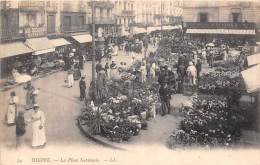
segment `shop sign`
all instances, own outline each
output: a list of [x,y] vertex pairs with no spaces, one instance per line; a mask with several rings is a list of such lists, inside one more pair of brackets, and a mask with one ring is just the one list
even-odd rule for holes
[[24,33],[26,38],[40,37],[45,36],[45,31],[44,27],[31,27],[27,28],[24,28]]

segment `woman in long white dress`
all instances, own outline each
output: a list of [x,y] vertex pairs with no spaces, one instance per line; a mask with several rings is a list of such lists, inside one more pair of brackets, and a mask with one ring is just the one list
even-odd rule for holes
[[45,117],[44,112],[39,110],[39,107],[36,103],[33,108],[34,111],[31,118],[27,122],[32,124],[32,147],[42,147],[46,145],[47,141],[45,131]]
[[146,69],[146,65],[143,63],[140,68],[141,74],[141,82],[145,82],[146,80],[147,73]]
[[197,77],[197,70],[195,66],[194,67],[193,62],[189,62],[189,67],[187,69],[187,74],[189,78],[190,85],[196,85]]
[[156,74],[155,69],[156,71],[156,65],[157,64],[153,63],[152,64],[150,71],[151,76],[154,81],[156,75],[154,74]]
[[6,119],[7,125],[11,126],[15,125],[15,121],[17,114],[17,108],[18,98],[13,90],[10,95],[9,103],[6,115]]

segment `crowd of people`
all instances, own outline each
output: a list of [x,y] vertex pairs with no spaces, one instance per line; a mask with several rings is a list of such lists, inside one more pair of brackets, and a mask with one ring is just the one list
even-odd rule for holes
[[[140,53],[149,46],[145,45],[149,43],[154,47],[160,47],[159,37],[157,35],[149,36],[145,39],[143,38],[136,40],[126,40],[121,43],[117,43],[125,46],[119,46],[127,55],[131,54],[132,61],[128,63],[115,61],[110,56],[113,51],[108,49],[103,53],[108,57],[104,65],[100,58],[95,66],[97,78],[91,82],[87,92],[86,75],[82,75],[81,70],[83,70],[86,58],[77,48],[69,48],[66,53],[62,56],[64,63],[64,70],[68,73],[65,81],[68,88],[73,87],[75,80],[79,80],[79,97],[81,101],[85,101],[89,97],[91,101],[101,101],[108,96],[108,88],[107,84],[109,80],[115,81],[119,79],[121,73],[128,71],[135,75],[136,81],[141,83],[152,82],[157,82],[159,86],[158,94],[161,102],[161,115],[165,115],[171,112],[171,107],[170,102],[172,94],[177,93],[184,93],[186,86],[190,86],[195,93],[199,82],[203,64],[208,64],[209,67],[213,67],[215,60],[219,60],[218,57],[222,60],[227,61],[230,57],[232,47],[236,47],[238,43],[230,42],[227,40],[218,39],[214,38],[210,40],[182,37],[180,32],[166,33],[160,40],[167,39],[170,49],[170,53],[164,58],[162,63],[157,59],[162,55],[157,52],[150,52],[147,58],[138,61],[135,53]],[[26,91],[26,102],[25,111],[18,111],[19,99],[15,92],[11,92],[8,105],[8,109],[6,115],[6,122],[8,126],[16,126],[17,146],[19,143],[19,137],[25,134],[26,130],[26,125],[32,124],[32,130],[33,134],[32,141],[32,147],[42,147],[47,143],[45,132],[45,117],[44,112],[40,110],[37,100],[39,89],[35,88],[29,81],[24,88]],[[241,69],[246,65],[246,57],[248,53],[246,50],[242,50],[238,59]],[[33,109],[31,117],[27,120],[24,119],[24,114]],[[249,44],[246,42],[240,44],[245,47]],[[172,54],[176,54],[173,56],[174,60],[171,59]],[[171,61],[178,61],[175,63]]]

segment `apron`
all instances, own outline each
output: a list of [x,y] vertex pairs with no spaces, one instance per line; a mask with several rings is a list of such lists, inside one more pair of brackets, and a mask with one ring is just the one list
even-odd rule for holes
[[14,125],[15,123],[16,117],[17,105],[16,107],[17,100],[18,99],[13,97],[11,98],[10,98],[8,107],[6,117],[8,126],[9,125]]

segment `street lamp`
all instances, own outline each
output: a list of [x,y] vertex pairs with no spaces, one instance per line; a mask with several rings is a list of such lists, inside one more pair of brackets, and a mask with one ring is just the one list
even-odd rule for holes
[[148,31],[147,33],[148,25],[148,6],[147,8],[148,4],[148,1],[146,0],[145,5],[146,3],[146,33],[144,42],[145,50],[144,55],[145,61],[147,56],[148,42]]
[[160,1],[161,13],[161,18],[160,16],[161,20],[160,18],[161,26],[161,40],[162,38],[163,24],[163,4],[162,0]]
[[95,39],[95,20],[94,22],[95,16],[94,0],[92,0],[91,9],[92,7],[92,76],[93,90],[94,98],[96,98],[96,85],[95,72],[96,60],[95,55],[96,57],[96,52],[95,48],[96,50]]

